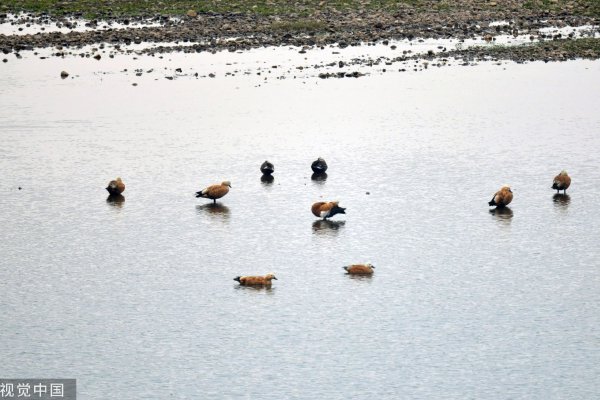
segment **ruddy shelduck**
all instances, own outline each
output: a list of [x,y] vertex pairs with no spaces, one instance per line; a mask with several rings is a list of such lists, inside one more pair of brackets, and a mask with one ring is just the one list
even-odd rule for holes
[[337,214],[345,214],[346,208],[339,207],[339,201],[335,201],[333,202],[318,202],[313,204],[311,208],[312,213],[317,217],[322,218],[325,220],[332,217]]
[[272,280],[277,280],[274,274],[270,273],[264,276],[239,276],[233,279],[238,282],[243,286],[255,286],[259,287],[263,286],[270,287],[272,284]]
[[513,198],[513,194],[511,188],[507,185],[503,185],[500,190],[495,193],[491,201],[488,202],[489,206],[495,206],[499,208],[505,207],[511,202]]
[[374,273],[374,269],[375,267],[370,263],[366,263],[368,264],[355,264],[342,267],[346,270],[348,274],[357,275],[371,275]]
[[552,188],[553,189],[557,190],[558,194],[562,189],[566,195],[566,189],[570,186],[571,182],[571,178],[570,177],[565,170],[563,170],[554,178]]
[[312,161],[311,168],[315,174],[322,174],[326,172],[328,168],[327,164],[323,158],[319,157],[318,159],[313,162]]
[[228,181],[224,181],[220,184],[217,184],[209,186],[201,191],[196,192],[196,198],[205,198],[212,199],[216,205],[216,199],[222,198],[224,196],[229,192],[229,188],[231,188],[231,183]]
[[266,161],[260,166],[260,170],[263,174],[264,175],[269,175],[273,174],[274,170],[274,164],[268,161]]
[[118,195],[122,193],[125,189],[125,185],[119,176],[115,180],[111,180],[106,188],[110,195]]

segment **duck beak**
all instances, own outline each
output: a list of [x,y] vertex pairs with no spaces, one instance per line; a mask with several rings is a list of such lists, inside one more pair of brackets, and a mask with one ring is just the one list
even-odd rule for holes
[[275,277],[274,277],[271,279],[277,280],[279,280]]

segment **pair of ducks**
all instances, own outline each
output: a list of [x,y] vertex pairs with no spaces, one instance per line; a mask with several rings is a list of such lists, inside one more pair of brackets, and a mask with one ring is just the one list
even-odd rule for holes
[[[264,276],[238,276],[233,280],[239,282],[241,286],[266,287],[272,287],[272,280],[277,280],[274,274],[270,273]],[[343,267],[349,275],[372,275],[375,267],[370,263],[365,264],[355,264]]]
[[[196,193],[196,197],[200,197],[212,199],[216,204],[216,199],[220,198],[226,195],[231,187],[231,183],[229,181],[225,181],[218,185],[212,185]],[[110,195],[119,195],[123,193],[125,189],[125,185],[120,177],[118,177],[114,180],[111,180],[106,188]]]
[[[328,167],[327,163],[323,158],[319,157],[318,159],[311,163],[311,168],[314,174],[323,174],[327,171]],[[260,171],[265,175],[270,176],[274,171],[274,164],[266,160],[260,167]]]
[[[312,213],[317,217],[322,218],[325,220],[337,214],[345,214],[345,208],[339,206],[339,202],[335,201],[333,202],[318,202],[313,204],[311,208]],[[213,200],[213,204],[216,204],[216,200],[226,195],[231,187],[232,187],[230,181],[225,181],[220,184],[211,185],[200,191],[196,192],[196,198],[207,198]]]
[[[489,206],[495,206],[499,208],[505,207],[511,202],[513,198],[513,194],[511,189],[508,185],[504,185],[500,190],[496,192],[490,202],[488,202]],[[554,178],[553,183],[551,188],[558,191],[559,194],[562,189],[565,195],[566,193],[566,189],[571,185],[571,179],[567,172],[563,170]]]

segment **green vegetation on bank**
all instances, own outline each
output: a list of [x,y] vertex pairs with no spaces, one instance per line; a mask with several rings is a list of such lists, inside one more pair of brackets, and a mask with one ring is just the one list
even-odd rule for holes
[[212,12],[221,14],[232,13],[247,13],[263,15],[287,15],[291,14],[308,15],[317,10],[336,10],[341,12],[351,9],[382,9],[391,10],[401,5],[419,6],[422,0],[303,0],[296,1],[276,0],[182,0],[63,0],[2,0],[3,12],[27,11],[32,12],[45,12],[52,15],[61,15],[79,13],[89,17],[99,17],[141,16],[162,14],[174,16],[183,15],[190,9],[200,13]]
[[285,21],[275,22],[270,25],[271,29],[275,31],[296,32],[321,31],[327,28],[327,24],[321,21],[313,20],[300,19],[295,21]]
[[580,15],[583,15],[600,17],[600,0],[586,0],[576,1],[554,0],[525,0],[523,3],[523,7],[527,9],[538,11],[558,12],[562,10],[568,10]]
[[190,9],[198,12],[233,13],[247,13],[263,15],[289,15],[308,16],[319,10],[336,11],[342,13],[349,10],[378,10],[390,12],[404,10],[408,7],[417,12],[438,12],[443,13],[471,9],[503,10],[508,7],[512,10],[559,12],[565,10],[577,15],[600,16],[600,0],[558,0],[494,1],[460,0],[456,1],[446,0],[298,0],[294,1],[284,0],[1,0],[0,5],[0,12],[17,12],[21,11],[45,13],[55,16],[79,14],[92,18],[104,18],[132,16],[183,15]]
[[582,38],[578,39],[565,39],[530,43],[517,46],[500,45],[471,47],[464,50],[455,51],[456,54],[463,54],[484,55],[487,57],[502,59],[531,59],[542,60],[546,59],[553,60],[562,60],[576,58],[598,59],[600,56],[600,38]]

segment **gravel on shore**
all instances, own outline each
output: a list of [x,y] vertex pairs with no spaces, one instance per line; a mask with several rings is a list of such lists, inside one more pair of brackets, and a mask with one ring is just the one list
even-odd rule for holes
[[[379,7],[373,7],[373,2],[361,1],[359,6],[347,9],[324,6],[300,7],[298,12],[285,11],[280,13],[256,12],[218,12],[190,10],[174,19],[170,15],[141,13],[137,15],[118,16],[108,13],[104,21],[122,23],[122,28],[95,29],[102,21],[90,20],[85,23],[90,29],[86,31],[52,32],[18,35],[0,35],[0,50],[5,54],[48,47],[73,48],[104,43],[115,45],[137,43],[173,43],[148,52],[171,52],[176,51],[195,52],[227,50],[235,51],[267,46],[321,47],[334,44],[342,48],[368,43],[421,38],[444,39],[492,38],[499,35],[528,35],[545,41],[543,46],[488,46],[455,51],[443,55],[461,58],[480,58],[485,57],[518,60],[556,60],[580,57],[596,59],[600,58],[597,39],[591,38],[587,40],[554,37],[552,46],[541,30],[548,28],[571,26],[591,26],[597,32],[600,21],[592,2],[578,1],[551,2],[552,8],[526,7],[519,1],[484,2],[469,0],[460,0],[445,8],[440,8],[440,1],[395,2],[393,7],[387,1],[379,1]],[[63,25],[73,23],[65,17],[81,17],[81,12],[59,17],[43,12],[19,14],[20,21],[32,24],[58,20]],[[11,15],[0,11],[0,23],[6,23]],[[129,27],[130,25],[149,22],[160,26]],[[306,0],[300,4],[314,3]]]

